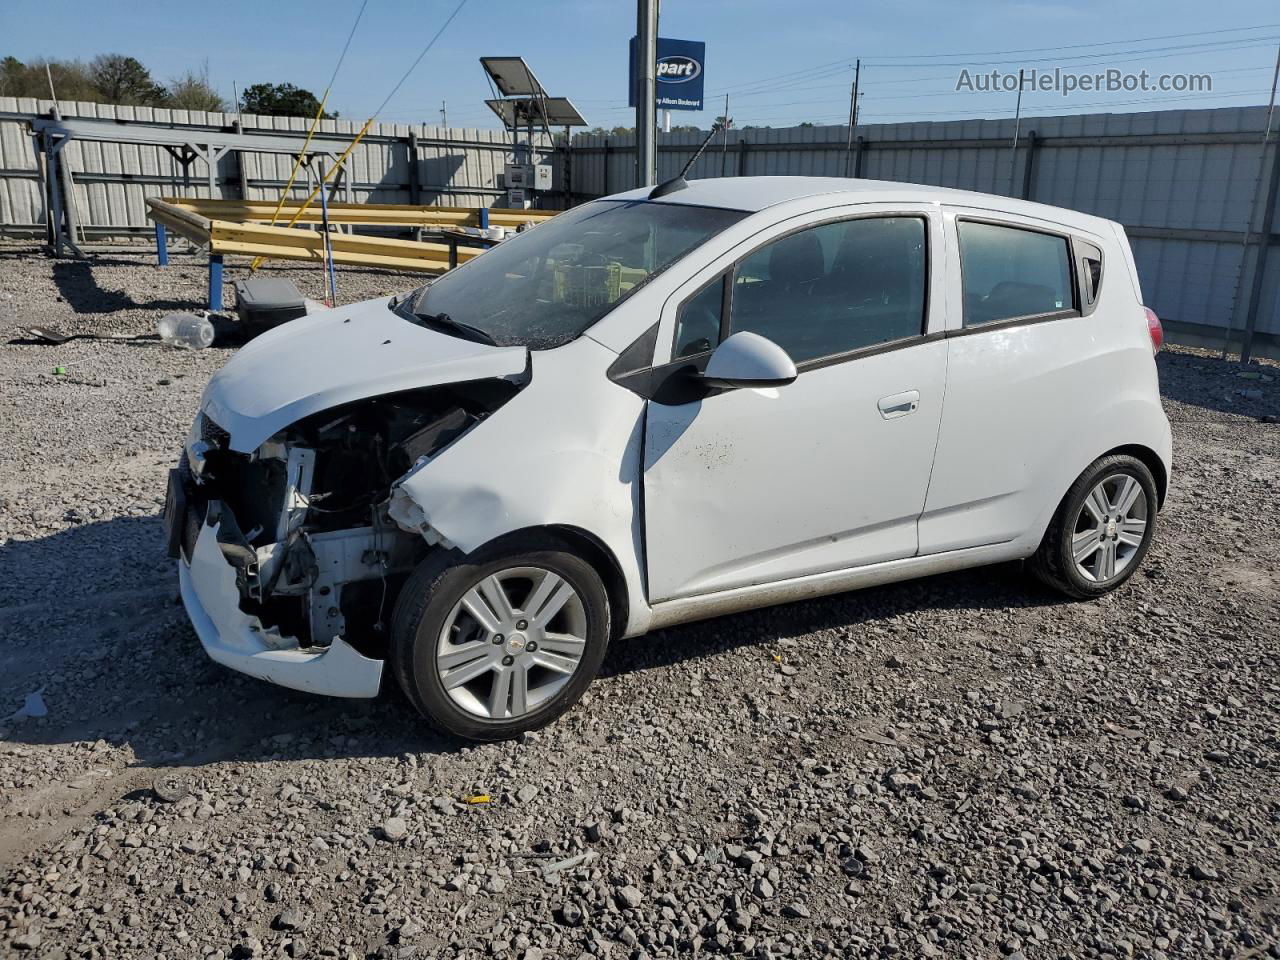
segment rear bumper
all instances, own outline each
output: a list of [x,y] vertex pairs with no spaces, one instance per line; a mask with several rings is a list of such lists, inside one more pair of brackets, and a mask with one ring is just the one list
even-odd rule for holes
[[316,652],[300,647],[296,639],[263,627],[259,619],[240,610],[235,568],[224,557],[217,541],[217,525],[202,524],[191,551],[190,562],[181,556],[178,561],[181,596],[188,615],[207,654],[215,661],[234,670],[288,688],[317,694],[353,698],[373,698],[379,693],[384,661],[365,657],[338,637],[328,647]]

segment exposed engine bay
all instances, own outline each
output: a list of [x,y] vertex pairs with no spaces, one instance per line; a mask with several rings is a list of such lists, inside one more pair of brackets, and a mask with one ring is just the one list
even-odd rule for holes
[[249,455],[231,451],[226,432],[202,412],[177,471],[185,502],[184,521],[176,526],[170,550],[189,559],[201,525],[217,526],[218,549],[234,568],[241,611],[262,623],[261,640],[278,648],[324,649],[339,637],[366,656],[384,657],[388,622],[403,580],[430,550],[446,548],[426,528],[399,525],[389,509],[398,482],[493,413],[521,389],[524,380],[487,379],[364,399],[310,415],[276,434]]

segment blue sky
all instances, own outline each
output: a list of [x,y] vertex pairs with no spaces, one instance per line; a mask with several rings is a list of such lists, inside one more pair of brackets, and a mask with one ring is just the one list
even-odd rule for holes
[[[1249,105],[1267,102],[1280,34],[1280,7],[1271,0],[1220,0],[1216,3],[1127,0],[1016,2],[1005,0],[904,0],[879,3],[826,0],[667,0],[662,7],[661,35],[707,41],[707,94],[717,96],[716,110],[675,115],[675,122],[706,124],[719,113],[726,90],[735,124],[844,123],[854,58],[863,58],[861,121],[878,122],[1012,116],[1014,93],[956,93],[960,70],[1017,72],[1019,66],[1094,72],[1101,70],[1210,73],[1212,93],[1027,92],[1022,103],[1025,115]],[[0,0],[0,56],[89,58],[100,52],[120,52],[138,57],[163,81],[207,60],[211,79],[230,102],[233,84],[290,81],[320,94],[328,80],[361,0],[221,0],[211,3],[99,0]],[[452,126],[494,126],[484,102],[489,90],[477,59],[482,55],[524,55],[551,94],[569,96],[594,126],[630,125],[635,115],[626,108],[627,43],[636,22],[632,0],[470,0],[379,118],[387,121],[438,123],[443,99]],[[341,115],[361,120],[379,105],[428,40],[458,4],[456,0],[370,0],[329,102]]]

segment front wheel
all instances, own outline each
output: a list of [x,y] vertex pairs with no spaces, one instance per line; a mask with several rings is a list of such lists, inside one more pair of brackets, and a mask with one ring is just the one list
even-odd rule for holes
[[463,738],[486,741],[505,739],[548,724],[576,703],[598,671],[606,650],[610,629],[608,599],[599,575],[586,561],[556,545],[533,540],[480,551],[460,561],[449,557],[428,558],[407,581],[397,603],[393,621],[391,658],[399,682],[414,706],[441,727]]
[[1076,481],[1065,496],[1031,562],[1031,570],[1046,584],[1076,599],[1096,598],[1118,587],[1136,571],[1150,547],[1155,530],[1158,503],[1155,482],[1147,465],[1128,455],[1109,455],[1094,462]]

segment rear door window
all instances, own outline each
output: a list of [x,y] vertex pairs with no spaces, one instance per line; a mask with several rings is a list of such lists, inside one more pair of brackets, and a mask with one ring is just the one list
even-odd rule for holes
[[957,223],[962,267],[964,300],[964,326],[971,327],[1007,320],[1073,311],[1077,308],[1072,277],[1070,247],[1066,237],[1020,228],[961,219]]

